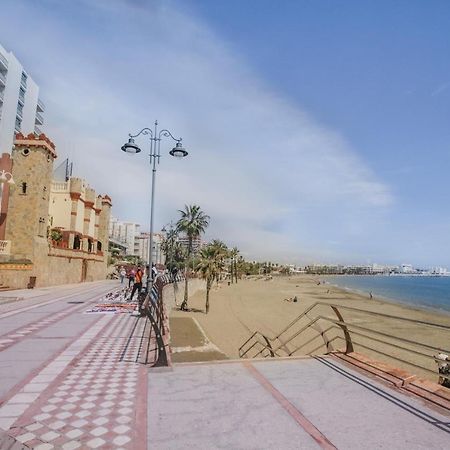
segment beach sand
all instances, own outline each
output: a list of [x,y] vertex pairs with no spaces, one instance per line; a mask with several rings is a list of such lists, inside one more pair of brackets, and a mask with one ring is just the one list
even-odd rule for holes
[[[194,311],[183,312],[174,308],[170,313],[170,318],[185,317],[195,318],[209,340],[228,357],[232,359],[239,358],[239,348],[256,330],[271,338],[276,337],[288,324],[310,306],[319,301],[339,305],[354,307],[381,313],[441,324],[450,327],[450,316],[429,310],[420,310],[355,293],[324,283],[325,277],[299,275],[287,277],[256,277],[241,280],[236,284],[222,283],[210,291],[210,310],[208,315],[204,314],[205,292],[198,292],[190,298],[189,305]],[[435,381],[438,376],[414,367],[412,363],[424,366],[437,375],[437,364],[429,357],[438,353],[430,349],[419,348],[409,343],[407,346],[426,355],[413,354],[376,341],[379,337],[372,335],[364,338],[354,332],[367,333],[354,328],[352,335],[355,350],[373,358]],[[346,322],[403,338],[425,343],[433,347],[449,349],[450,330],[434,328],[426,325],[413,324],[399,320],[377,317],[341,309],[341,314]],[[309,328],[286,345],[281,345],[278,353],[283,357],[291,353],[296,356],[308,354],[324,354],[327,349],[319,331],[324,331],[334,350],[345,348],[345,340],[336,337],[343,337],[342,331],[325,320],[318,320],[316,329]],[[337,318],[329,306],[317,306],[308,315],[311,319],[321,315],[335,319]],[[304,318],[299,323],[281,338],[283,342],[308,323],[308,319]],[[407,365],[386,355],[394,355],[411,363]],[[288,301],[296,296],[297,302]],[[277,346],[278,340],[273,345]]]

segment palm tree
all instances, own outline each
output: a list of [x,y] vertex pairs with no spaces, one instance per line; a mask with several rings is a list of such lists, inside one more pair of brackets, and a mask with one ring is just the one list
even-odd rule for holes
[[230,250],[231,262],[231,269],[232,267],[231,274],[231,282],[233,282],[233,273],[234,275],[236,284],[237,282],[237,259],[239,252],[238,248],[236,247],[234,247],[234,248]]
[[198,205],[185,205],[185,210],[179,210],[181,216],[176,225],[176,231],[185,234],[188,240],[187,259],[185,265],[185,286],[184,299],[181,306],[181,310],[187,310],[188,300],[188,279],[187,275],[188,263],[193,251],[193,240],[201,235],[205,230],[209,224],[210,217],[203,212]]
[[198,262],[196,266],[196,271],[206,282],[206,296],[205,311],[207,315],[209,311],[209,293],[215,278],[216,280],[224,267],[224,263],[223,248],[212,243],[211,243],[201,249]]
[[215,252],[215,257],[220,264],[221,268],[221,271],[217,272],[216,275],[216,279],[217,285],[219,284],[221,273],[225,266],[225,261],[229,256],[229,251],[225,243],[224,242],[217,239],[215,239],[208,245],[212,246]]
[[178,244],[176,230],[172,229],[167,232],[167,233],[161,244],[161,250],[165,256],[165,264],[168,269],[171,274],[175,263],[175,256],[176,244]]

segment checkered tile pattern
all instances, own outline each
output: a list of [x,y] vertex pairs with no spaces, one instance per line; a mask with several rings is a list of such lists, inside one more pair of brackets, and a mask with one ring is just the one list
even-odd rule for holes
[[110,321],[107,328],[72,365],[67,368],[43,394],[36,405],[32,406],[9,430],[9,434],[24,444],[38,450],[55,449],[94,449],[98,448],[133,449],[136,426],[136,405],[139,393],[138,378],[139,365],[135,362],[139,357],[146,320],[127,315],[115,315]]

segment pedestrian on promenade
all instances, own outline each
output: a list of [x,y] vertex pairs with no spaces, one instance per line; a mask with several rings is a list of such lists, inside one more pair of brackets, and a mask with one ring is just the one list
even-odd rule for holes
[[138,291],[138,298],[142,288],[143,271],[139,265],[138,268],[135,274],[134,279],[134,283],[130,299],[132,302],[135,292]]
[[156,264],[152,264],[152,265],[151,275],[153,282],[158,274],[158,271],[155,265]]
[[124,279],[126,275],[126,271],[124,267],[122,265],[119,272],[120,278],[120,283],[123,284]]
[[134,268],[130,268],[128,274],[128,281],[129,279],[128,287],[132,287],[131,286],[135,281],[135,272]]

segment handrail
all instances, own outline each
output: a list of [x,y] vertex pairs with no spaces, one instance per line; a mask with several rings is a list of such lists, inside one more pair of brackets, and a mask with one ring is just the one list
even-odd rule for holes
[[[359,324],[345,321],[340,310],[352,311],[360,314],[393,320],[397,320],[416,325],[431,327],[446,333],[450,331],[450,326],[445,324],[413,319],[350,306],[340,305],[319,301],[309,306],[276,335],[271,337],[256,330],[239,348],[239,356],[243,358],[290,356],[294,355],[307,345],[319,338],[323,338],[323,343],[307,354],[312,353],[325,345],[328,352],[333,349],[331,343],[337,339],[345,341],[346,345],[345,353],[352,353],[355,345],[396,360],[400,362],[436,375],[437,373],[429,368],[411,361],[406,360],[399,356],[378,349],[367,343],[355,341],[354,337],[360,337],[374,343],[386,345],[393,349],[438,362],[436,356],[427,351],[450,354],[450,350],[414,340],[406,337],[402,337]],[[338,319],[329,317],[321,312],[311,317],[307,315],[319,306],[330,307]],[[313,329],[317,334],[303,342],[298,343],[298,338],[309,329]],[[329,339],[327,335],[333,329],[339,329],[342,333]],[[320,320],[331,324],[323,331],[319,324]],[[450,375],[439,373],[439,377],[450,381]],[[307,324],[300,323],[304,318],[308,320]],[[295,344],[293,349],[288,347],[291,342]]]
[[153,282],[151,292],[144,292],[143,308],[143,312],[148,318],[153,329],[156,342],[156,354],[155,361],[152,367],[161,367],[168,366],[168,361],[167,350],[168,346],[165,337],[167,326],[167,317],[163,297],[163,288],[167,285],[175,281],[182,281],[181,280],[181,276],[177,276],[176,280],[173,277],[166,275],[157,276]]

